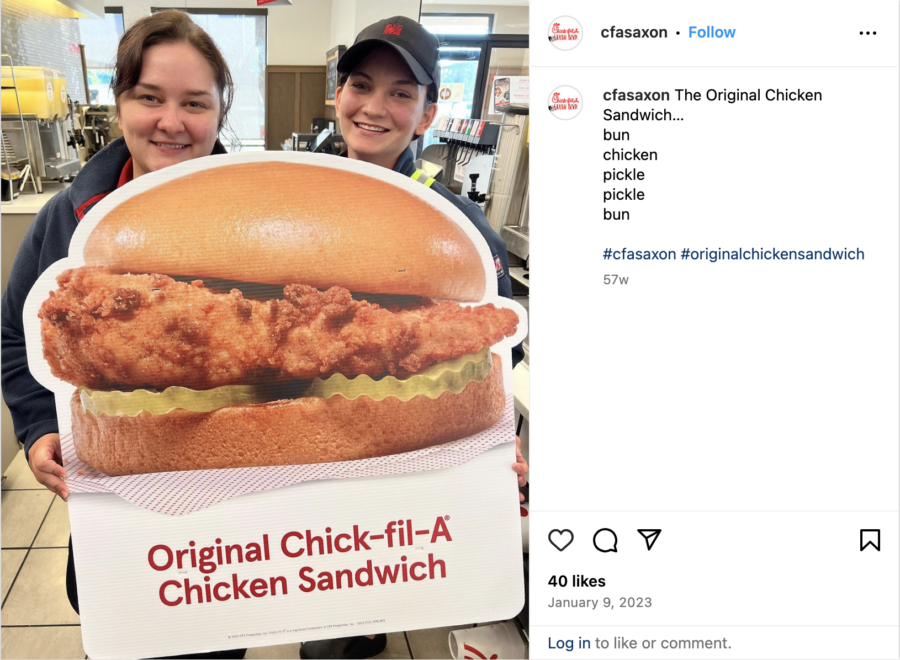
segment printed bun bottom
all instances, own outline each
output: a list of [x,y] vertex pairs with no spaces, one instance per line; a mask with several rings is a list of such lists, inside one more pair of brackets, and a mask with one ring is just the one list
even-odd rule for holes
[[325,399],[312,397],[264,404],[232,406],[205,413],[176,410],[162,416],[143,412],[134,417],[95,415],[83,411],[77,389],[72,399],[73,439],[77,455],[85,463],[109,475],[121,475],[158,472],[319,463],[355,460],[403,453],[467,437],[493,426],[501,418],[505,404],[501,359],[494,354],[492,370],[483,382],[471,382],[458,394],[447,392],[435,399],[420,395],[404,403],[392,397],[377,402],[363,395],[351,401],[339,395]]

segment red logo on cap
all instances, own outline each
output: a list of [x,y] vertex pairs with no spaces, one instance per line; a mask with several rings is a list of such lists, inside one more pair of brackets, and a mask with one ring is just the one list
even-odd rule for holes
[[388,24],[385,28],[383,34],[397,35],[401,35],[404,26],[397,24]]

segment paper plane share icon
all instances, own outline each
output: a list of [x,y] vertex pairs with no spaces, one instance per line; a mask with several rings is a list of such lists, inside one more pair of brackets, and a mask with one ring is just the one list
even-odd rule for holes
[[645,540],[647,546],[647,550],[650,551],[654,545],[657,539],[661,532],[661,529],[639,529],[638,532],[642,535]]

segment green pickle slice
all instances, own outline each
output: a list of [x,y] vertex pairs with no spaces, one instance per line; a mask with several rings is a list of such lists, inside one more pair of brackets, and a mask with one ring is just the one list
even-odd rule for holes
[[164,414],[176,409],[198,412],[209,412],[226,406],[259,404],[285,399],[308,397],[328,398],[339,395],[352,400],[364,395],[379,401],[391,396],[405,402],[421,394],[433,399],[447,391],[460,393],[469,382],[482,382],[492,370],[492,360],[489,348],[485,347],[477,353],[465,355],[433,365],[406,379],[385,376],[376,380],[366,375],[349,378],[340,374],[334,374],[325,379],[277,385],[232,385],[199,391],[177,386],[158,392],[142,389],[127,392],[117,391],[97,391],[80,387],[80,399],[84,411],[96,415],[119,416],[135,416],[142,412]]

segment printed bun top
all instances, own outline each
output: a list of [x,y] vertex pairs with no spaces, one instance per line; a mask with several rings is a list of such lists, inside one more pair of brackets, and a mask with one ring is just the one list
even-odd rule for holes
[[409,192],[381,180],[345,170],[283,162],[256,162],[215,167],[183,176],[136,195],[109,211],[89,236],[85,249],[86,265],[104,266],[116,273],[159,273],[176,276],[225,279],[280,285],[299,283],[323,289],[337,285],[357,292],[420,296],[467,301],[481,301],[485,292],[485,272],[477,249],[463,229],[442,213]]

